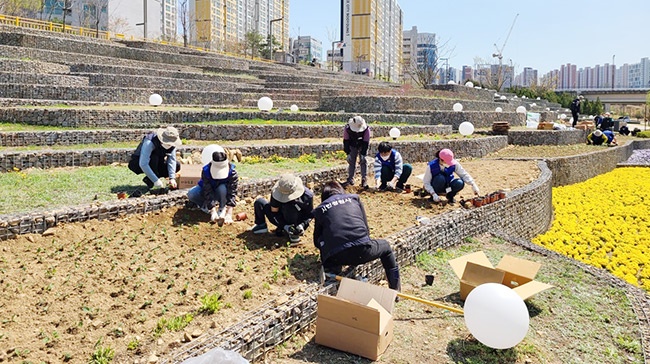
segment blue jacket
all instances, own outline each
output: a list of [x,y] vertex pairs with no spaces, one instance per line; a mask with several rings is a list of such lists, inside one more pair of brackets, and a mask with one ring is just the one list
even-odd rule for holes
[[208,205],[209,209],[217,205],[218,201],[216,199],[216,190],[219,185],[223,184],[227,184],[227,190],[226,205],[232,207],[236,206],[236,197],[238,186],[238,175],[235,169],[235,165],[229,162],[230,169],[227,177],[223,179],[213,179],[210,170],[211,164],[209,163],[203,166],[201,180],[197,183],[201,188],[201,192]]
[[456,169],[455,165],[446,167],[442,170],[440,167],[439,159],[437,158],[427,163],[430,170],[432,178],[440,174],[444,175],[447,182],[450,183],[454,178],[454,173]]

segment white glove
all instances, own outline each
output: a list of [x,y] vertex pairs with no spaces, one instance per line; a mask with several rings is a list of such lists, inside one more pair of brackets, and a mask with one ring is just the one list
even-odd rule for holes
[[390,182],[387,182],[387,187],[390,188],[394,188],[393,182],[392,181],[388,181]]
[[435,193],[432,193],[431,196],[432,196],[432,200],[435,202],[439,202],[440,201],[440,197]]
[[477,185],[476,184],[472,184],[472,188],[473,192],[477,195],[480,195],[480,191]]
[[230,214],[226,214],[224,218],[224,224],[229,225],[233,223],[232,215]]
[[212,222],[216,221],[219,217],[219,215],[215,206],[214,208],[210,210],[211,217],[210,218],[211,222]]
[[170,179],[169,182],[169,186],[173,189],[177,188],[178,187],[177,183],[175,179]]
[[382,179],[378,178],[376,180],[376,188],[379,188],[381,185],[381,180]]
[[162,188],[164,185],[163,186],[163,182],[160,178],[158,179],[154,182],[154,187],[158,188]]

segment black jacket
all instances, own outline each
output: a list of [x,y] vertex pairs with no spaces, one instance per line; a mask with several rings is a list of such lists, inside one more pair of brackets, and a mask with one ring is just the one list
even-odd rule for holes
[[271,196],[270,206],[274,208],[279,208],[278,212],[272,213],[279,226],[281,227],[286,224],[293,225],[298,224],[302,224],[304,229],[307,229],[312,219],[313,199],[313,192],[306,187],[304,192],[300,197],[285,203],[280,202]]
[[354,194],[338,194],[330,197],[313,210],[313,214],[315,222],[314,234],[313,238],[314,244],[320,251],[322,263],[328,260],[327,259],[343,250],[354,246],[367,244],[370,240],[366,214],[358,195]]

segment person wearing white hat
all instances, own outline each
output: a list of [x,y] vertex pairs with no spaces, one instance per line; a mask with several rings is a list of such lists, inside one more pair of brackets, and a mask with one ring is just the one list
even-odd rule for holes
[[602,131],[597,129],[590,133],[587,137],[587,142],[586,140],[587,145],[602,145],[606,144],[608,146],[617,145],[617,141],[614,134],[611,130],[606,130]]
[[160,188],[164,187],[162,178],[168,178],[170,187],[174,189],[178,187],[175,179],[176,173],[180,170],[180,166],[177,162],[176,157],[176,148],[182,145],[178,130],[174,127],[170,126],[166,128],[161,128],[154,132],[145,135],[140,143],[132,155],[127,168],[137,174],[145,174],[143,181],[149,189],[155,187]]
[[235,205],[236,207],[236,197],[238,189],[238,175],[235,169],[235,165],[229,162],[228,157],[225,151],[221,146],[217,146],[212,154],[212,160],[202,168],[201,179],[196,186],[189,190],[187,195],[189,200],[197,205],[205,212],[211,215],[211,222],[216,222],[219,226],[232,223],[232,212]]
[[359,163],[361,175],[361,185],[363,189],[368,189],[367,178],[367,162],[366,157],[371,135],[370,130],[365,120],[360,116],[355,116],[349,119],[348,123],[344,127],[343,139],[344,151],[347,155],[348,169],[348,176],[346,181],[340,185],[344,187],[354,184],[354,177],[356,170],[357,157],[359,159]]
[[254,204],[255,220],[255,224],[252,229],[253,234],[260,234],[267,233],[268,229],[266,219],[277,227],[275,234],[278,236],[283,236],[285,232],[289,237],[291,243],[296,244],[300,242],[300,238],[308,227],[312,219],[313,201],[313,192],[304,186],[301,178],[289,173],[282,175],[272,188],[271,198],[270,202],[262,197],[257,198]]

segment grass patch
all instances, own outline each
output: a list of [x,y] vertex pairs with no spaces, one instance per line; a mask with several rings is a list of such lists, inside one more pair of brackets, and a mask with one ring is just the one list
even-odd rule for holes
[[199,312],[208,314],[212,314],[219,311],[221,308],[222,303],[221,301],[221,295],[217,293],[213,294],[205,295],[200,298],[201,303],[201,307],[199,308]]
[[161,318],[157,323],[156,327],[154,330],[154,336],[159,337],[163,332],[168,331],[177,332],[183,329],[193,321],[194,317],[191,313],[179,316],[169,319]]

